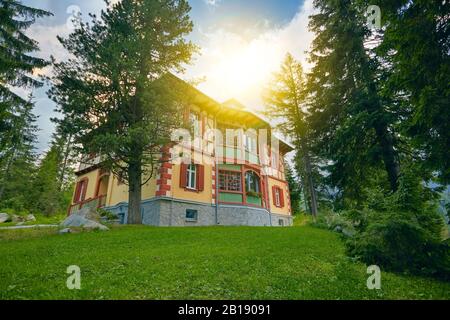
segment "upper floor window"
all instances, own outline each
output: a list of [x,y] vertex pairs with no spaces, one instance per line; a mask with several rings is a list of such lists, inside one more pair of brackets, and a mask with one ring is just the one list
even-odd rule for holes
[[251,135],[245,135],[244,144],[246,151],[251,152],[256,154],[257,152],[257,138]]
[[271,156],[271,160],[272,168],[277,169],[279,168],[278,155],[278,153],[272,150]]
[[259,193],[260,191],[260,183],[259,176],[253,171],[247,171],[245,175],[246,187],[246,191],[248,192],[252,192]]
[[196,165],[192,164],[190,166],[189,164],[186,171],[187,173],[186,181],[187,183],[186,187],[190,189],[196,189],[196,185],[197,181],[196,182],[197,173],[197,169]]
[[200,123],[200,119],[198,114],[193,112],[191,112],[190,115],[190,123],[192,130],[193,135],[194,137],[198,137],[201,136]]

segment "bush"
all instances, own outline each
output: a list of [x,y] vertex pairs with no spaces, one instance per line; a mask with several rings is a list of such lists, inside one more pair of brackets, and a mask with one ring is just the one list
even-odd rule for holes
[[389,270],[424,274],[446,279],[450,279],[450,248],[448,243],[442,242],[439,236],[442,225],[439,221],[440,217],[432,211],[426,214],[419,215],[409,212],[372,212],[366,216],[365,225],[356,232],[354,236],[346,240],[346,246],[349,255],[358,258],[368,264],[374,264]]

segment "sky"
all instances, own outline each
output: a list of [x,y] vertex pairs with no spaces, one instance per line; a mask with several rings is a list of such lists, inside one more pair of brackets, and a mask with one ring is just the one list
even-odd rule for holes
[[[186,72],[178,76],[187,80],[205,79],[197,88],[221,103],[234,97],[248,107],[260,112],[264,107],[261,97],[262,90],[269,80],[273,72],[277,71],[286,53],[290,52],[308,68],[305,58],[305,53],[313,38],[307,27],[308,17],[312,12],[312,0],[188,0],[192,8],[191,15],[195,28],[188,38],[200,47],[199,55],[195,56],[191,65],[186,67]],[[98,13],[105,7],[104,0],[21,0],[24,4],[50,11],[54,16],[39,19],[28,29],[27,34],[38,42],[41,49],[36,55],[47,59],[52,55],[59,61],[67,58],[67,53],[57,41],[56,36],[66,37],[71,31],[70,18],[73,12],[81,12],[83,20],[88,20],[88,13]],[[40,129],[37,146],[38,151],[46,151],[54,128],[50,118],[59,116],[54,110],[55,106],[46,96],[47,86],[32,91],[36,102],[35,113],[39,116],[38,125]],[[47,74],[51,72],[51,67],[40,71]],[[18,89],[17,93],[28,94],[25,90]]]

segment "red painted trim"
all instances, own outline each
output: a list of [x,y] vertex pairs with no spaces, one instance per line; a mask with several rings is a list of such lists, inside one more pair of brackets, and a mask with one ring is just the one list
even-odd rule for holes
[[[86,194],[89,181],[89,180],[86,176],[78,181],[77,182],[75,190],[75,192],[72,203],[74,204],[78,204],[83,202],[85,199]],[[80,191],[81,185],[84,181],[85,183],[85,187],[81,196],[81,200],[80,197]]]
[[[100,170],[99,170],[97,179],[95,193],[95,197],[101,196],[103,195],[99,195],[99,191],[101,179],[102,179],[107,176],[109,177],[110,176],[109,172],[104,173],[100,173]],[[108,183],[109,185],[109,182]]]

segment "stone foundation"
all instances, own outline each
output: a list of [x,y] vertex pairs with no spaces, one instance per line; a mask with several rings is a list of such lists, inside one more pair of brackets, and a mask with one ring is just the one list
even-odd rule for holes
[[[214,225],[233,226],[292,226],[292,216],[272,214],[266,209],[235,205],[219,205],[216,212],[215,205],[201,203],[174,199],[162,197],[142,201],[141,207],[142,217],[142,223],[146,225],[161,226],[210,226]],[[120,203],[114,206],[103,208],[112,213],[117,214],[122,224],[126,223],[127,219],[128,203]],[[188,210],[190,214],[186,214]]]

